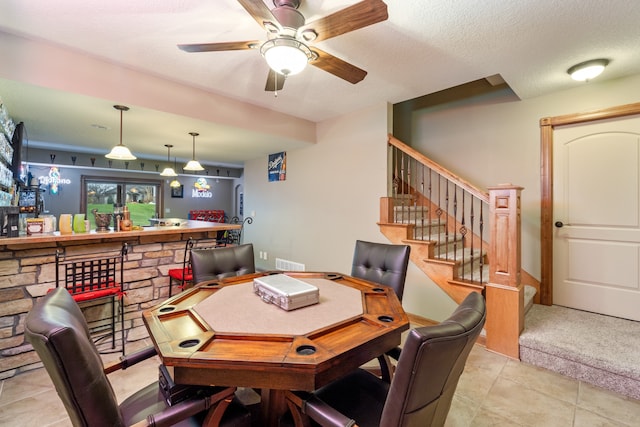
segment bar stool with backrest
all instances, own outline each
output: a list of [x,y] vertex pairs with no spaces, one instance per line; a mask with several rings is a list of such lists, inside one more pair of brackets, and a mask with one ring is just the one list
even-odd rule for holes
[[[465,298],[448,319],[437,325],[412,329],[409,333],[401,351],[395,374],[390,384],[361,368],[311,393],[287,392],[287,403],[292,413],[296,427],[309,426],[308,417],[323,426],[398,427],[407,426],[425,426],[437,427],[444,426],[459,379],[463,371],[469,354],[482,330],[486,317],[485,301],[481,294],[473,292]],[[287,425],[285,418],[280,426],[291,425],[291,419]]]
[[241,245],[207,249],[195,248],[191,250],[190,258],[194,284],[212,280],[219,280],[228,277],[232,277],[255,273],[255,263],[253,245],[249,243]]
[[191,250],[195,244],[195,240],[191,237],[186,241],[183,255],[182,268],[168,269],[169,283],[169,297],[172,297],[172,290],[175,284],[178,284],[181,291],[185,289],[187,285],[192,283],[192,273],[190,263],[188,258]]
[[[86,307],[89,303],[105,299],[111,302],[111,312],[108,325],[101,324],[103,320],[97,321],[98,325],[92,329],[95,333],[105,329],[105,326],[109,327],[112,340],[111,348],[115,350],[116,318],[120,320],[122,347],[122,354],[125,354],[125,335],[123,298],[124,294],[123,287],[124,260],[128,252],[128,244],[124,242],[119,252],[111,253],[104,253],[66,257],[64,251],[56,250],[56,288],[65,288],[76,303],[84,303],[85,310],[96,312],[98,309]],[[119,317],[116,313],[116,300],[119,300],[118,309]],[[98,341],[109,336],[104,335]]]
[[[233,245],[240,245],[242,242],[242,235],[244,228],[245,224],[252,224],[254,218],[250,217],[246,217],[242,222],[239,217],[235,216],[230,219],[229,221],[230,224],[240,224],[242,228],[238,229],[226,230],[217,232],[216,243],[216,247],[223,247]],[[226,217],[225,218],[225,222],[227,222]]]
[[158,427],[167,426],[190,427],[197,426],[250,427],[250,413],[234,399],[235,387],[208,387],[170,406],[160,389],[159,381],[151,379],[149,385],[135,392],[118,405],[113,388],[107,377],[109,373],[128,368],[155,355],[157,350],[152,346],[122,357],[119,362],[104,366],[101,357],[91,339],[88,326],[78,305],[64,288],[56,288],[38,301],[28,314],[25,323],[25,335],[40,358],[51,379],[74,427],[153,426]]

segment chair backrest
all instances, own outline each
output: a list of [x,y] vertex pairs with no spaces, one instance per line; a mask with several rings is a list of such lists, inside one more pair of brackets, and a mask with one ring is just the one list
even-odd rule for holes
[[119,253],[107,253],[69,257],[65,257],[64,251],[57,250],[55,259],[56,265],[55,275],[56,279],[56,287],[64,287],[73,295],[83,295],[88,299],[102,298],[118,292],[119,287],[123,285],[124,273],[123,263],[128,251],[128,245],[125,241]]
[[391,287],[393,288],[400,301],[402,301],[407,270],[410,252],[410,246],[406,245],[398,245],[378,243],[357,240],[354,252],[351,276],[367,280]]
[[74,426],[119,426],[124,425],[118,406],[115,394],[104,372],[102,360],[89,335],[89,330],[81,310],[65,288],[56,288],[36,303],[27,316],[25,326],[25,334],[43,363],[61,399]]
[[242,245],[217,248],[200,249],[196,248],[192,249],[190,257],[194,284],[210,280],[217,280],[228,277],[238,276],[246,274],[255,273],[255,264],[253,247],[252,243]]
[[455,390],[469,354],[484,325],[486,314],[485,302],[482,295],[474,292],[468,295],[450,317],[438,325],[413,329],[409,333],[402,350],[384,407],[380,424],[384,426],[442,426],[445,422]]
[[252,224],[254,218],[250,217],[246,217],[241,221],[239,217],[233,216],[228,222],[226,216],[224,221],[233,224],[240,224],[242,228],[238,229],[219,231],[218,230],[216,239],[217,241],[217,246],[220,247],[230,245],[240,245],[242,242],[242,235],[244,228],[245,224]]

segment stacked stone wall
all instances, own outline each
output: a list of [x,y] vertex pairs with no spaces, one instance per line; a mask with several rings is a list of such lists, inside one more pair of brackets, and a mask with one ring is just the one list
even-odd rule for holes
[[[176,268],[182,268],[186,241],[189,237],[199,240],[198,245],[213,245],[215,233],[199,233],[140,236],[136,238],[123,238],[113,237],[97,240],[0,246],[0,379],[11,377],[21,372],[42,366],[39,358],[24,336],[24,323],[27,315],[37,299],[45,295],[49,289],[55,288],[55,250],[65,250],[65,256],[79,256],[118,252],[124,242],[129,243],[129,252],[124,262],[124,282],[125,338],[127,343],[147,338],[148,334],[142,320],[142,311],[158,304],[168,298],[169,282],[168,270]],[[98,304],[91,304],[83,311],[91,327],[103,321],[105,315],[110,315],[111,307],[108,299],[104,299]],[[120,326],[118,321],[116,340],[120,337]],[[174,287],[174,295],[179,290]]]

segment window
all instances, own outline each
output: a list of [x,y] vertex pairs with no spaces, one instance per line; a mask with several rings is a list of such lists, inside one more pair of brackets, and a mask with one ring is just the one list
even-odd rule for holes
[[95,220],[92,210],[96,208],[98,212],[105,213],[113,212],[116,205],[128,207],[133,225],[144,226],[149,224],[149,218],[158,217],[162,209],[162,180],[131,179],[125,178],[100,177],[82,176],[82,196],[81,203],[85,210],[86,216],[91,222],[91,227],[95,228]]

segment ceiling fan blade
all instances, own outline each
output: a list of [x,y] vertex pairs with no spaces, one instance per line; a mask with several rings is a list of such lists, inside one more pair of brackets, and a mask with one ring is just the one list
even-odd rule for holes
[[284,86],[285,76],[281,75],[270,69],[269,70],[267,81],[265,87],[265,91],[269,91],[273,92],[275,91],[282,90],[283,86]]
[[241,50],[256,48],[262,45],[260,41],[255,40],[253,41],[231,42],[212,43],[190,44],[179,44],[178,48],[186,52],[203,52],[218,51]]
[[367,72],[328,53],[314,47],[311,50],[319,56],[314,60],[310,60],[308,63],[347,81],[353,84],[357,83],[364,79],[367,74]]
[[268,27],[268,23],[272,24],[277,30],[281,30],[281,26],[279,22],[273,15],[270,10],[265,4],[262,0],[237,0],[241,5],[258,23],[258,24],[267,29],[268,32],[272,30]]
[[298,29],[298,34],[302,34],[306,30],[313,30],[317,35],[313,41],[316,42],[324,40],[349,32],[383,21],[388,19],[387,5],[381,0],[365,0],[319,19],[306,24]]

